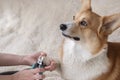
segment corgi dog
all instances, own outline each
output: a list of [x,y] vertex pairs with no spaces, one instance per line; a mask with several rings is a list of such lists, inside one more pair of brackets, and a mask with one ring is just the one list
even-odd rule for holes
[[91,4],[91,0],[84,0],[80,1],[82,2],[81,10],[75,15],[73,21],[68,23],[64,23],[60,25],[60,29],[65,39],[64,38],[63,42],[61,46],[60,55],[61,60],[60,61],[62,78],[63,76],[64,80],[120,80],[120,43],[115,42],[117,43],[109,42],[107,40],[109,35],[114,31],[120,27],[120,14],[115,14],[108,16],[101,16],[92,11]]

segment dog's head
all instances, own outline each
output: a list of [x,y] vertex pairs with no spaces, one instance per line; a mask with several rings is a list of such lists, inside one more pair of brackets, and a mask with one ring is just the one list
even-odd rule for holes
[[[82,0],[82,4],[81,9],[74,17],[73,21],[69,23],[65,23],[60,25],[60,30],[61,28],[62,33],[65,37],[70,38],[72,40],[73,40],[78,43],[85,45],[89,47],[89,49],[92,49],[93,51],[91,52],[96,53],[103,45],[103,44],[107,43],[107,39],[109,34],[110,34],[115,30],[120,27],[120,14],[117,14],[109,16],[105,16],[103,17],[99,15],[92,11],[91,4],[91,0]],[[93,50],[94,48],[95,50]]]

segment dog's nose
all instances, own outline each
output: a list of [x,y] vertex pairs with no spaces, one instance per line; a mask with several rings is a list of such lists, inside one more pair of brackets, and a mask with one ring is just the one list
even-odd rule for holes
[[67,29],[67,25],[65,24],[61,24],[60,27],[61,30],[63,31]]

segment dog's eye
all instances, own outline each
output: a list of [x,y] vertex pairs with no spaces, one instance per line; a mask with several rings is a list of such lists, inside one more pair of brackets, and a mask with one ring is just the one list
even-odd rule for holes
[[80,22],[80,25],[85,26],[87,26],[87,22],[83,20],[83,21]]

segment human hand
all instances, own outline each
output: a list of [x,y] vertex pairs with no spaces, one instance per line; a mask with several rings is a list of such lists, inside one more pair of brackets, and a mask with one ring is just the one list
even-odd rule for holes
[[24,70],[16,73],[12,75],[12,80],[35,80],[44,79],[45,77],[45,75],[40,75],[39,72],[44,72],[46,70],[42,68],[38,68],[34,69]]
[[56,69],[57,65],[57,64],[54,60],[50,60],[50,64],[45,67],[45,70],[50,71],[52,71]]
[[54,60],[50,59],[48,59],[47,55],[45,52],[40,52],[33,54],[24,56],[23,61],[24,63],[25,61],[26,65],[31,65],[35,64],[39,57],[44,56],[47,58],[47,61],[45,62],[50,62],[45,65],[47,65],[44,69],[48,71],[52,71],[56,69],[56,62]]
[[43,52],[37,52],[39,53],[35,53],[28,55],[24,56],[22,60],[22,62],[26,65],[30,65],[30,66],[34,64],[35,64],[39,57],[40,56],[46,56],[47,54]]

